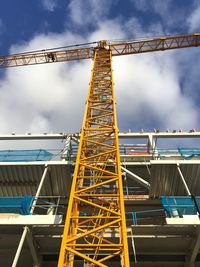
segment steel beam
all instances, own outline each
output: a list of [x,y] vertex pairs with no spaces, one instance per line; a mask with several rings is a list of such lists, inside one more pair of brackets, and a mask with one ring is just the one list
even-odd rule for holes
[[[156,138],[200,138],[200,132],[160,132],[156,133],[152,132],[126,132],[128,133],[119,132],[118,135],[119,139],[138,138]],[[0,140],[51,140],[49,139],[57,140],[61,140],[65,139],[70,135],[74,141],[79,142],[77,141],[80,136],[80,134],[76,133],[61,133],[55,134],[57,133],[51,134],[47,133],[41,134],[34,134],[30,133],[26,134],[17,134],[14,133],[10,134],[0,135]]]
[[198,226],[196,226],[196,236],[197,237],[193,238],[191,245],[191,250],[190,254],[186,257],[186,260],[185,267],[194,267],[195,265],[195,260],[199,251],[200,247],[200,227]]
[[48,167],[49,166],[45,165],[44,171],[39,184],[35,197],[33,202],[32,207],[30,211],[30,215],[31,213],[32,215],[35,208],[36,202],[37,204],[37,199],[40,194],[44,181],[45,180],[48,169]]
[[71,135],[68,135],[66,139],[65,146],[61,156],[62,159],[65,160],[70,157],[72,150],[72,146],[71,142],[72,138]]
[[197,159],[193,160],[192,159],[190,160],[150,160],[150,164],[153,165],[178,165],[176,164],[183,165],[181,164],[186,165],[198,165],[200,164],[200,160],[195,160]]
[[26,226],[25,225],[20,241],[15,255],[12,265],[12,267],[16,267],[21,253],[24,242],[28,231],[28,227]]
[[32,231],[28,228],[28,229],[26,237],[29,247],[31,254],[33,259],[34,265],[33,267],[40,267],[41,265],[41,260],[37,251],[36,243],[32,234]]
[[178,162],[177,164],[177,168],[182,181],[186,191],[189,197],[190,195],[191,197],[191,193],[188,187],[183,175],[181,171]]
[[128,176],[133,180],[137,182],[141,185],[148,189],[150,188],[150,183],[149,183],[139,176],[129,170],[122,166],[121,165],[121,170],[125,171]]
[[56,140],[60,139],[61,140],[66,139],[68,135],[64,133],[56,134],[30,134],[32,133],[26,134],[17,134],[13,133],[13,134],[0,135],[0,140],[48,140],[53,139],[51,140]]
[[152,132],[130,132],[124,133],[120,132],[119,135],[118,133],[119,139],[123,138],[149,138],[150,135],[153,138],[200,138],[200,132],[193,131],[195,132],[160,132],[156,133]]

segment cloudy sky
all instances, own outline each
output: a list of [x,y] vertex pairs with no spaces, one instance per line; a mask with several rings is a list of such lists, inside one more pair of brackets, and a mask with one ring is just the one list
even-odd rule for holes
[[[164,35],[195,32],[200,31],[200,0],[108,0],[36,0],[32,1],[22,0],[15,1],[9,0],[1,2],[0,17],[0,54],[5,55],[11,53],[22,52],[62,46],[106,39],[110,40],[121,39],[136,39]],[[131,130],[138,131],[142,128],[146,131],[156,128],[163,130],[180,128],[187,131],[193,128],[199,129],[200,118],[199,111],[200,90],[199,85],[200,61],[200,48],[190,48],[173,51],[160,52],[130,56],[122,56],[113,59],[113,64],[119,123],[119,127],[121,131]],[[78,132],[81,126],[85,102],[92,65],[92,59],[78,62],[57,63],[0,70],[0,133],[23,133],[30,132],[34,133],[53,132]]]

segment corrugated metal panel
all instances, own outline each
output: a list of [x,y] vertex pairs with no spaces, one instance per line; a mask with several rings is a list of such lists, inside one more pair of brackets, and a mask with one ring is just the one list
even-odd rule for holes
[[164,195],[175,195],[176,193],[180,194],[184,193],[184,189],[180,180],[176,165],[163,165],[165,164],[160,165],[156,164],[157,165],[152,165],[151,170],[151,182],[150,195],[154,197],[158,197]]
[[150,175],[148,169],[150,170],[151,166],[141,165],[137,166],[137,165],[133,166],[126,166],[126,168],[135,174],[139,176],[146,181],[149,182],[150,178]]
[[[30,195],[34,196],[35,195],[41,178],[44,170],[44,165],[45,164],[41,165],[0,165],[0,196],[19,196]],[[55,196],[59,195],[64,196],[68,195],[70,190],[71,184],[70,165],[62,165],[55,164],[57,165],[51,165],[47,174],[44,184],[41,191],[41,195],[49,196],[53,195]]]
[[200,196],[200,165],[198,164],[184,164],[186,165],[181,165],[180,168],[191,193],[192,194]]
[[[174,195],[186,195],[186,191],[184,186],[177,169],[177,165],[175,164],[152,164],[151,169],[151,184],[150,195],[153,197],[158,197],[164,195],[169,195],[167,196]],[[180,168],[182,172],[187,184],[189,188],[193,194],[200,195],[200,165],[196,164],[181,164]]]

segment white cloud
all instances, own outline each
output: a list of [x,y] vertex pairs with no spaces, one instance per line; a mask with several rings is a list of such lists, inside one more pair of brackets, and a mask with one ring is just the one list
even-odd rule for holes
[[98,22],[103,21],[108,14],[109,14],[110,8],[113,2],[113,0],[100,0],[102,1],[96,0],[71,0],[69,5],[70,15],[73,22],[78,25],[82,25],[86,26],[89,24],[93,24],[93,26]]
[[[69,132],[78,132],[81,127],[85,101],[87,92],[92,61],[86,59],[85,61],[64,63],[48,64],[6,70],[5,77],[0,80],[0,133],[17,132],[58,132],[62,131]],[[176,129],[181,128],[187,130],[194,127],[198,128],[199,124],[199,110],[192,95],[187,94],[180,85],[180,80],[185,74],[185,70],[181,67],[187,64],[190,69],[196,68],[184,55],[189,50],[183,50],[186,52],[164,52],[131,56],[117,57],[113,59],[114,76],[116,87],[117,103],[120,130],[125,130],[129,129],[138,130],[142,128],[146,129],[159,128],[163,129],[170,128]],[[76,35],[69,32],[58,34],[38,35],[28,42],[20,45],[16,45],[11,48],[12,52],[29,51],[51,47],[62,46],[67,44],[80,43],[91,41],[97,41],[103,39],[124,38],[128,35],[145,35],[138,21],[138,25],[136,29],[136,20],[133,18],[125,23],[117,20],[106,20],[102,23],[98,23],[98,29],[92,32],[89,39],[83,39],[80,35]],[[180,53],[179,59],[180,64],[176,62],[178,53]],[[187,86],[189,89],[190,85],[188,82]]]
[[[79,131],[84,107],[84,101],[87,91],[87,84],[89,80],[89,72],[90,62],[74,63],[72,67],[65,64],[55,64],[48,66],[26,67],[19,69],[9,69],[7,75],[1,86],[0,114],[0,118],[2,122],[0,126],[0,132],[10,132],[14,131],[18,132],[57,132],[69,130],[70,131]],[[84,84],[86,88],[82,88],[82,84]]]
[[187,22],[189,26],[189,30],[192,31],[197,31],[195,30],[199,31],[200,25],[200,6],[199,2],[196,2],[196,4],[194,8],[192,13],[190,15],[187,20]]
[[[81,62],[56,64],[24,67],[20,68],[7,69],[5,78],[1,80],[0,91],[0,118],[2,122],[0,126],[0,132],[10,132],[14,131],[19,132],[47,132],[51,131],[55,132],[59,131],[80,131],[82,116],[84,108],[84,100],[87,93],[87,88],[89,81],[89,76],[91,65],[91,60]],[[44,47],[53,46],[63,45],[67,42],[75,42],[77,35],[66,34],[58,35],[50,34],[46,36],[42,34],[36,37],[28,43],[12,47],[12,52],[26,51],[30,51]],[[83,89],[83,84],[85,85]]]
[[[152,53],[132,56],[117,57],[113,59],[113,63],[116,85],[116,90],[119,115],[119,125],[121,129],[126,129],[131,128],[135,130],[139,130],[139,128],[147,128],[160,127],[164,129],[170,128],[175,129],[182,128],[186,130],[194,127],[198,128],[199,122],[199,109],[193,97],[194,90],[190,88],[191,83],[187,82],[187,86],[192,93],[189,95],[184,91],[180,80],[185,73],[183,66],[187,65],[192,73],[193,65],[189,59],[194,53],[193,49],[188,57],[185,57],[188,53],[190,49],[184,50]],[[124,39],[127,33],[137,37],[145,35],[145,32],[135,17],[123,24],[119,21],[106,21],[102,23],[99,29],[92,34],[93,40],[108,39],[113,37],[113,32],[118,39],[120,36]],[[151,31],[151,24],[147,32],[150,36],[154,35],[154,29]],[[161,25],[157,24],[154,26],[162,32]],[[190,78],[187,79],[191,82]],[[182,62],[180,63],[181,58]]]
[[[189,14],[189,11],[193,1],[192,1],[185,4],[174,3],[177,1],[167,0],[163,1],[155,0],[131,0],[132,3],[135,9],[140,11],[143,12],[143,16],[147,17],[147,20],[151,20],[155,22],[156,20],[156,24],[161,24],[163,29],[165,30],[165,34],[171,34],[174,32],[180,31],[182,32],[186,27],[187,29],[187,18]],[[158,35],[161,32],[157,32]],[[142,17],[141,20],[143,20]]]
[[132,2],[137,9],[144,12],[147,11],[152,11],[162,16],[166,15],[166,13],[168,13],[172,3],[173,3],[172,0],[159,1],[157,0],[132,0]]
[[193,101],[183,94],[182,94],[179,82],[179,78],[176,71],[176,64],[173,59],[173,55],[160,55],[150,55],[145,55],[135,56],[135,58],[118,58],[114,59],[115,76],[116,86],[116,91],[118,102],[119,119],[121,127],[127,129],[128,127],[135,130],[139,130],[139,128],[149,129],[156,128],[160,128],[164,130],[168,128],[175,129],[182,128],[186,130],[198,125],[199,121],[198,111]]
[[51,12],[53,12],[58,5],[60,0],[41,0],[41,5],[42,3],[43,8]]

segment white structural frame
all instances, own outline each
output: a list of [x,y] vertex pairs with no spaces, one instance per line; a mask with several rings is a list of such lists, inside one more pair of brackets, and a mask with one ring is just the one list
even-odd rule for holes
[[[142,165],[144,166],[158,164],[172,164],[177,166],[177,170],[183,183],[188,196],[192,196],[190,190],[180,169],[181,164],[200,164],[200,160],[193,160],[187,161],[179,159],[175,160],[154,160],[149,159],[148,162],[135,161],[133,162],[121,162],[121,169],[126,172],[129,177],[143,186],[148,189],[150,188],[150,184],[141,177],[126,168],[126,166]],[[119,133],[118,135],[120,140],[127,139],[147,139],[148,144],[151,149],[156,153],[156,144],[155,140],[159,139],[168,138],[200,138],[200,132],[190,131],[192,132],[142,132],[134,133],[130,132],[124,133]],[[60,140],[64,141],[65,146],[62,154],[64,157],[67,153],[71,146],[71,142],[78,144],[80,135],[71,133],[67,134],[66,133],[54,134],[21,134],[19,135],[14,133],[9,135],[0,135],[0,141],[11,140],[56,140]],[[37,252],[37,248],[34,243],[34,239],[31,231],[28,225],[25,225],[18,246],[12,265],[12,267],[17,267],[18,262],[25,240],[27,240],[33,260],[35,267],[40,267],[40,259]],[[0,166],[10,165],[44,165],[44,169],[35,197],[31,210],[31,215],[33,213],[37,199],[39,196],[50,166],[55,164],[60,165],[68,165],[73,163],[68,161],[63,157],[63,160],[57,161],[23,162],[0,162]],[[186,259],[185,267],[193,267],[194,265],[195,259],[198,253],[200,245],[200,226],[197,225],[196,235],[192,244],[190,253]]]
[[[120,139],[133,138],[149,138],[149,140],[151,140],[155,138],[200,138],[200,132],[196,131],[191,131],[193,132],[121,132],[117,135]],[[78,133],[66,133],[50,134],[46,133],[42,134],[33,134],[29,133],[25,134],[16,134],[14,133],[10,134],[0,135],[0,140],[48,140],[52,139],[63,140],[67,138],[70,135],[72,139],[76,140],[76,138],[79,138],[80,134]]]
[[[23,231],[21,237],[16,253],[12,264],[12,267],[17,267],[17,265],[25,239],[27,239],[33,260],[35,267],[40,267],[40,263],[39,259],[37,255],[37,251],[35,245],[34,247],[32,235],[28,226],[25,226]],[[32,215],[34,210],[37,199],[39,196],[43,185],[47,174],[48,169],[48,165],[46,163],[44,166],[44,170],[38,187],[30,212],[31,216]],[[28,235],[29,233],[29,237]]]

